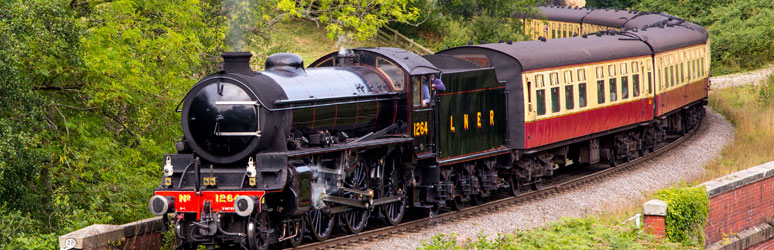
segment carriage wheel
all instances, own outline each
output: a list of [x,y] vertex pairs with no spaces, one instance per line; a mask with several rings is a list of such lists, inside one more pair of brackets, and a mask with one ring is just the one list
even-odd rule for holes
[[308,227],[310,231],[312,238],[317,241],[323,241],[327,239],[330,235],[332,231],[334,223],[335,216],[328,215],[324,214],[321,210],[313,210],[308,213],[307,219]]
[[[358,233],[364,229],[368,221],[370,214],[370,210],[358,208],[353,208],[352,210],[342,213],[341,218],[344,222],[346,231],[352,234]],[[344,186],[352,189],[363,190],[363,191],[368,189],[368,172],[365,160],[359,160],[356,167],[349,176],[345,179]],[[351,198],[355,198],[360,194],[350,193],[344,193],[344,196]]]
[[520,192],[521,182],[518,176],[514,174],[511,174],[509,179],[509,183],[510,187],[506,190],[509,195],[515,196],[519,195]]
[[531,185],[532,190],[538,190],[542,189],[543,183],[543,178],[541,177],[537,177],[539,178],[535,178],[534,182]]

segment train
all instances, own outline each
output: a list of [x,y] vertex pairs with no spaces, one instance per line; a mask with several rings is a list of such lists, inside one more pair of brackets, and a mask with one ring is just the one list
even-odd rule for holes
[[[272,247],[297,247],[304,241],[325,241],[336,229],[352,234],[362,231],[369,222],[397,226],[408,213],[418,216],[434,216],[441,208],[457,209],[482,203],[495,194],[517,195],[523,188],[540,189],[544,180],[562,168],[602,164],[617,165],[649,153],[662,141],[683,135],[702,121],[709,88],[709,36],[703,27],[666,14],[622,12],[638,22],[621,24],[619,15],[600,15],[595,18],[575,18],[602,10],[539,7],[544,15],[536,25],[525,25],[529,32],[546,32],[545,27],[569,27],[548,39],[543,34],[530,41],[474,44],[446,49],[427,56],[396,48],[357,48],[329,53],[306,66],[301,57],[290,53],[273,54],[266,59],[264,72],[250,69],[250,52],[225,52],[219,70],[196,83],[178,105],[184,137],[175,144],[177,153],[164,155],[162,179],[148,203],[150,212],[170,220],[181,249],[232,247],[254,250]],[[535,17],[522,17],[525,23],[533,23]],[[434,85],[439,78],[443,88]],[[598,30],[603,26],[617,29]]]

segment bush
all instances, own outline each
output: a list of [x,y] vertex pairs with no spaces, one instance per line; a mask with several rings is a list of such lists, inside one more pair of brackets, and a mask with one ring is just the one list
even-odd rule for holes
[[666,236],[670,241],[679,243],[690,246],[702,246],[704,242],[704,230],[709,208],[709,200],[704,187],[688,187],[684,183],[679,186],[665,189],[656,192],[655,197],[664,201],[667,203],[667,215],[665,219],[666,229]]

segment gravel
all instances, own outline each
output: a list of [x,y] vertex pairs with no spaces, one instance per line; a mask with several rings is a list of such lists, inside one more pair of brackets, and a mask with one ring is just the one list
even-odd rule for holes
[[513,232],[518,229],[528,229],[546,224],[564,217],[583,217],[589,215],[598,215],[618,209],[626,209],[644,203],[647,194],[683,181],[691,181],[702,177],[706,163],[719,156],[721,151],[734,137],[734,130],[731,124],[719,114],[708,108],[703,127],[691,138],[671,151],[650,160],[636,170],[593,184],[589,184],[578,189],[542,199],[530,201],[491,213],[473,218],[469,218],[435,226],[413,233],[405,233],[386,239],[363,243],[352,247],[358,249],[414,249],[421,246],[423,241],[427,241],[439,233],[457,233],[458,242],[475,239],[481,234],[491,239],[500,234]]
[[719,89],[738,86],[743,85],[751,84],[755,85],[759,84],[767,79],[774,71],[774,67],[770,67],[753,71],[726,75],[714,77],[711,78],[711,89]]

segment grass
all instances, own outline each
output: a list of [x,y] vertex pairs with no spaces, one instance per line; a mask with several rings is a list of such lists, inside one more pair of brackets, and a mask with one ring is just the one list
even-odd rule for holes
[[774,160],[774,101],[771,94],[774,90],[774,78],[770,77],[765,84],[754,86],[750,85],[724,89],[717,91],[712,91],[709,98],[711,107],[726,117],[735,128],[736,134],[731,145],[724,148],[719,159],[712,161],[705,167],[707,171],[704,180],[709,180]]
[[441,234],[434,236],[431,240],[424,242],[420,249],[426,250],[447,249],[558,249],[692,249],[692,248],[673,243],[666,242],[636,228],[632,224],[622,225],[609,221],[604,221],[591,217],[578,219],[574,218],[566,218],[543,227],[538,228],[527,231],[518,231],[512,234],[507,234],[494,239],[488,239],[482,236],[475,240],[458,242],[454,234]]

